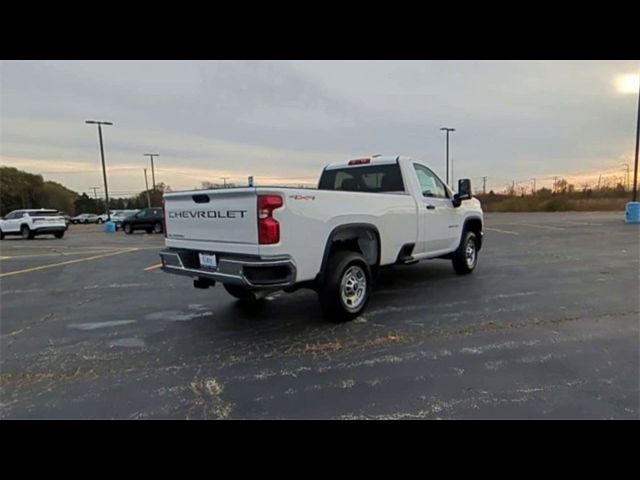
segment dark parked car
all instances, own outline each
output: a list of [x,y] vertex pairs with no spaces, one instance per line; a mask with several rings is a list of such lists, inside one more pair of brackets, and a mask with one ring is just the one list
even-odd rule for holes
[[163,209],[158,207],[143,209],[133,215],[129,216],[122,221],[122,228],[127,234],[131,234],[136,230],[143,230],[149,233],[163,233]]

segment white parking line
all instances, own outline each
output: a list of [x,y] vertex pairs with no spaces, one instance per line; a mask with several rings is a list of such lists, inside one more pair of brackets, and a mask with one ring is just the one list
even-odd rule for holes
[[565,220],[564,222],[570,224],[570,225],[585,226],[602,226],[604,225],[599,223],[585,222],[577,222]]
[[554,230],[565,230],[565,228],[552,226],[542,225],[536,224],[522,223],[518,225],[520,225],[532,227],[537,228],[547,229]]
[[485,230],[498,232],[501,233],[513,235],[519,235],[519,233],[517,232],[512,231],[504,230],[493,228],[485,227]]

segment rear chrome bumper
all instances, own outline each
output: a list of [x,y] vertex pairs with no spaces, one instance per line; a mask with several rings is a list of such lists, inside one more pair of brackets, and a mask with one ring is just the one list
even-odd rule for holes
[[295,284],[296,272],[295,265],[289,257],[281,257],[265,258],[235,255],[213,252],[201,252],[216,255],[217,267],[213,269],[201,267],[199,263],[198,251],[169,248],[160,252],[162,263],[161,269],[166,272],[191,277],[197,279],[206,279],[228,284],[233,284],[253,288],[286,287]]

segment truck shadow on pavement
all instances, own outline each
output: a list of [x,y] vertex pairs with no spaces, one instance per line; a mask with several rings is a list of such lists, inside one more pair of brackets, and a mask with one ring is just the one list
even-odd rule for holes
[[[338,325],[323,315],[315,291],[303,289],[294,293],[276,292],[270,294],[260,301],[247,303],[228,298],[230,302],[213,314],[216,318],[210,320],[219,327],[236,331],[253,330],[258,324],[265,327],[272,327],[282,330],[288,327],[305,326],[333,327]],[[416,298],[423,297],[425,303],[434,299],[452,295],[462,278],[454,273],[449,262],[433,262],[414,265],[385,267],[381,270],[375,284],[369,303],[362,316],[366,317],[369,310],[390,307],[400,308],[410,300],[415,303]],[[407,298],[408,290],[411,298]]]

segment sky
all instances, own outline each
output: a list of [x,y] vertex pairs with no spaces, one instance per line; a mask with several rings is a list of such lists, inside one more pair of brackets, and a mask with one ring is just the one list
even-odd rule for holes
[[110,196],[126,196],[145,189],[143,168],[150,168],[144,153],[156,153],[156,181],[170,185],[175,190],[199,187],[203,181],[244,183],[250,174],[258,184],[315,184],[324,164],[375,154],[411,156],[430,165],[440,176],[445,176],[445,139],[440,127],[452,127],[450,150],[454,178],[471,178],[476,190],[486,175],[487,189],[501,190],[513,181],[524,187],[536,177],[537,187],[550,184],[555,175],[577,182],[595,182],[599,175],[624,177],[625,162],[633,167],[640,61],[342,61],[1,61],[0,66],[0,164],[20,168],[88,194],[103,184],[96,126],[85,125],[85,119],[112,121],[115,126],[103,128]]

